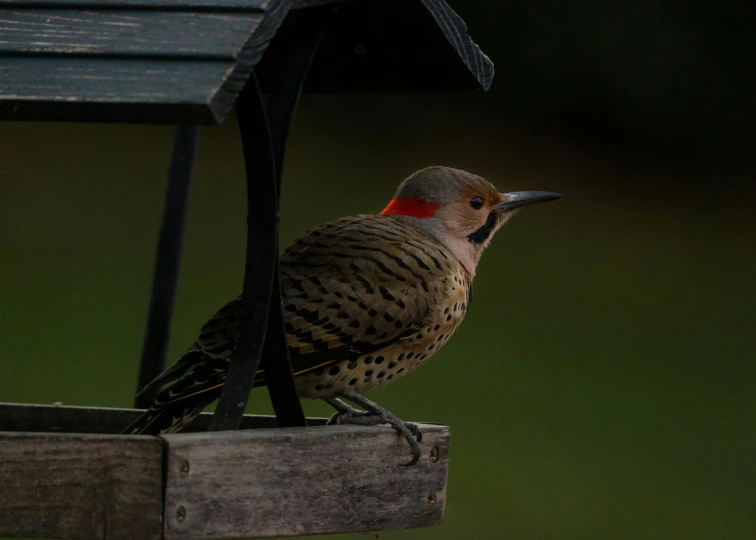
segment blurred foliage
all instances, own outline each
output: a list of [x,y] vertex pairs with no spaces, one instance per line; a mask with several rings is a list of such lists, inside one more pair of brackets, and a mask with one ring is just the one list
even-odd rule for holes
[[[454,3],[498,69],[492,92],[485,94],[303,96],[289,146],[282,211],[283,245],[311,226],[345,214],[380,211],[402,177],[423,166],[442,163],[481,173],[503,189],[547,189],[567,194],[563,201],[523,210],[498,236],[480,264],[470,315],[450,343],[423,369],[370,396],[404,419],[448,423],[453,435],[447,511],[444,523],[436,529],[382,533],[382,538],[635,539],[743,539],[756,537],[756,369],[756,284],[753,133],[754,59],[753,6],[730,3],[673,2],[489,3]],[[168,127],[7,123],[0,126],[0,395],[2,401],[129,407],[134,392],[171,141]],[[235,119],[203,131],[191,202],[170,356],[179,356],[207,316],[240,290],[245,226],[243,166]],[[255,391],[249,411],[271,412],[265,391]],[[328,415],[326,405],[306,402],[308,415]]]

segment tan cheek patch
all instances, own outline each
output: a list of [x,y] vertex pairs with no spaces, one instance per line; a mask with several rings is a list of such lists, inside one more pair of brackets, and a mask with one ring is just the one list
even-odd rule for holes
[[448,215],[448,223],[455,231],[470,231],[476,229],[484,224],[488,214],[485,209],[477,210],[473,209],[466,200],[456,202],[449,210]]

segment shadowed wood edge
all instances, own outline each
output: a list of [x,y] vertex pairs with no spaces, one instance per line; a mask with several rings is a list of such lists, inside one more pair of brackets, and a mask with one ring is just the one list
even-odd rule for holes
[[[142,414],[143,410],[136,409],[25,404],[0,403],[0,431],[74,433],[88,433],[117,434]],[[245,415],[242,420],[241,429],[277,428],[275,416]],[[200,416],[182,432],[206,431],[213,413],[201,413]],[[308,419],[315,425],[324,425],[327,419]]]
[[[117,434],[142,414],[143,410],[137,409],[53,405],[0,403],[0,431],[29,432],[73,433]],[[240,429],[258,429],[278,427],[275,416],[246,414],[243,417]],[[181,433],[205,432],[213,414],[205,411]],[[324,426],[327,418],[307,418],[309,426]],[[430,422],[421,424],[432,427],[443,427],[439,424]]]

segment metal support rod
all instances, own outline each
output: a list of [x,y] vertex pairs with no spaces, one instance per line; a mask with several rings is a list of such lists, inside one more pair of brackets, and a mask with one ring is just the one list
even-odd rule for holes
[[[321,39],[326,24],[332,12],[332,7],[289,14],[293,19],[286,35],[280,36],[287,40],[287,47],[290,52],[288,62],[282,65],[275,75],[270,96],[267,103],[266,110],[272,142],[277,178],[277,190],[280,197],[286,143],[298,101],[313,57]],[[297,394],[283,328],[284,323],[281,310],[280,280],[276,261],[270,313],[262,357],[269,394],[280,426],[285,427],[306,425],[306,420]]]
[[264,359],[265,376],[273,406],[280,426],[307,425],[296,390],[284,333],[278,265],[278,203],[286,142],[295,110],[307,72],[331,9],[313,9],[307,14],[292,14],[293,19],[288,35],[280,36],[288,41],[290,53],[289,60],[275,75],[267,107],[263,103],[256,75],[252,76],[236,103],[244,153],[247,181],[248,215],[248,237],[239,336],[222,392],[209,429],[213,431],[237,429],[251,393],[258,364]]
[[263,347],[270,308],[274,274],[277,270],[278,216],[278,190],[270,136],[264,105],[257,80],[253,74],[238,99],[236,105],[244,155],[247,181],[247,201],[248,205],[246,258],[242,298],[242,311],[239,324],[239,335],[219,401],[209,427],[210,431],[237,429],[250,395]]
[[335,8],[328,7],[290,13],[288,17],[292,19],[292,24],[284,29],[289,33],[280,37],[286,39],[288,55],[286,63],[281,65],[272,77],[270,96],[266,106],[266,110],[272,141],[280,196],[281,179],[287,141],[295,112],[312,60],[319,45],[325,28]]
[[[193,173],[193,168],[199,134],[199,125],[181,125],[176,127],[164,208],[152,285],[150,304],[141,360],[137,391],[139,391],[164,370],[167,347],[170,333],[183,239],[186,211]],[[148,408],[153,400],[155,392],[149,392],[134,400],[135,408]]]

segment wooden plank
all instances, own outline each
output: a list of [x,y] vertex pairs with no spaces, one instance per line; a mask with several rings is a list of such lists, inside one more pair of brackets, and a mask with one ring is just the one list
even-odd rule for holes
[[162,443],[156,437],[13,433],[0,433],[0,536],[124,540],[142,539],[149,540],[162,538]]
[[173,123],[180,121],[203,123],[214,123],[217,119],[207,104],[234,66],[233,62],[184,62],[173,60],[124,60],[114,61],[94,58],[40,58],[0,57],[0,119],[20,119]]
[[[0,55],[0,120],[37,120],[144,123],[188,123],[213,124],[222,122],[288,11],[291,0],[252,0],[251,4],[265,9],[265,14],[171,13],[90,10],[83,12],[20,10],[0,10],[0,20],[5,15],[6,26],[34,19],[31,39],[19,39],[21,31],[15,30],[11,40],[0,28],[0,48],[5,47],[5,55]],[[100,27],[104,20],[128,25],[111,31]],[[43,16],[65,12],[64,18],[74,20],[49,22]],[[49,36],[44,33],[47,23],[55,28]],[[203,6],[215,0],[202,0]],[[129,20],[136,12],[136,22]],[[216,0],[222,4],[233,0]],[[115,0],[125,2],[142,0]]]
[[[134,409],[24,404],[0,403],[0,431],[26,432],[85,433],[117,434],[134,421],[143,411]],[[241,429],[277,428],[275,416],[245,415],[242,420]],[[183,431],[187,433],[207,430],[213,413],[203,413]],[[327,419],[321,418],[308,418],[308,425],[323,425]]]
[[[40,120],[218,124],[226,117],[255,66],[265,90],[270,75],[284,62],[289,62],[286,39],[275,40],[258,67],[257,65],[291,6],[316,6],[333,0],[248,0],[253,14],[245,13],[244,0],[131,0],[10,0],[1,6],[0,50],[0,95],[0,120]],[[493,64],[472,41],[462,20],[455,14],[444,0],[362,0],[343,2],[331,22],[312,64],[305,91],[315,92],[436,91],[488,89],[493,76]],[[165,63],[174,58],[186,59],[184,65]],[[50,8],[75,7],[79,10],[69,11]],[[11,55],[46,55],[45,57],[20,57]]]
[[268,8],[273,0],[2,0],[2,5],[17,8],[33,8],[42,9],[46,8],[95,9],[107,10],[112,9],[136,9],[192,11],[209,10],[220,12],[225,11],[260,12]]
[[390,427],[339,426],[167,435],[162,437],[167,443],[167,460],[164,532],[166,540],[209,539],[306,535],[326,533],[361,532],[431,526],[441,522],[445,503],[450,431],[445,426],[422,425],[425,454],[415,466],[402,467],[409,457],[407,445]]
[[249,37],[261,23],[263,15],[255,13],[185,13],[146,11],[58,10],[14,9],[0,8],[0,55],[26,54],[45,55],[89,55],[148,58],[152,57],[235,60]]

